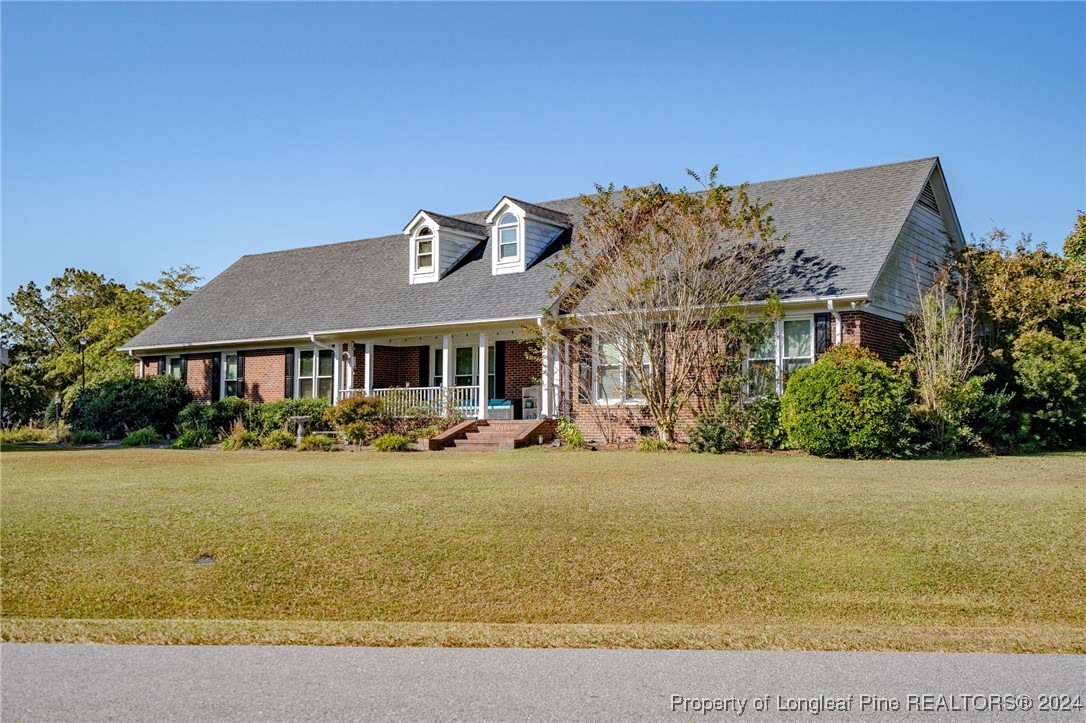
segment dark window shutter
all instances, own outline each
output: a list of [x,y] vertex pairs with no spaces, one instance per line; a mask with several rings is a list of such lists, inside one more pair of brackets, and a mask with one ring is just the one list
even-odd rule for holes
[[294,398],[294,348],[284,348],[285,367],[284,388],[284,398]]
[[188,364],[188,355],[181,355],[180,359],[181,361],[181,381],[187,385],[188,383],[188,378],[187,374],[188,370],[187,366]]
[[221,367],[222,357],[221,353],[216,353],[212,359],[211,397],[212,402],[218,401],[221,397],[221,375],[222,371]]
[[422,387],[426,387],[430,386],[430,371],[429,367],[430,361],[430,345],[423,345],[418,347],[419,363],[419,373],[418,386]]
[[495,383],[495,396],[498,400],[506,398],[506,341],[495,341],[495,361],[494,365]]
[[816,357],[826,351],[830,346],[830,314],[826,313],[814,314],[814,329],[815,353]]
[[162,375],[166,373],[166,356],[160,356],[157,360],[157,374]]
[[238,352],[237,359],[237,396],[240,398],[245,398],[245,390],[246,388],[244,379],[245,373],[245,357],[242,352]]

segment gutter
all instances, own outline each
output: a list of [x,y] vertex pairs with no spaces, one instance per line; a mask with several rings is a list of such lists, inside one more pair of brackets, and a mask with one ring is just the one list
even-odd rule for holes
[[840,346],[843,342],[843,329],[842,320],[839,312],[835,310],[833,298],[827,300],[827,308],[829,312],[833,317],[835,321],[835,335],[834,346]]

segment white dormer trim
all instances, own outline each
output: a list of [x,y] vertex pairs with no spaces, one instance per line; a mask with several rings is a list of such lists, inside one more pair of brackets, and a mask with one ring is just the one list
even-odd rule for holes
[[[436,282],[456,265],[468,252],[487,236],[459,228],[443,227],[441,223],[426,211],[420,210],[404,228],[403,233],[409,238],[408,255],[409,280],[411,284],[419,284]],[[431,232],[430,267],[419,265],[420,256],[419,249],[420,241],[426,241],[427,232]]]
[[[504,196],[487,215],[485,222],[490,226],[492,274],[497,275],[523,272],[534,263],[543,250],[567,227],[549,218],[542,217],[528,211],[511,198]],[[502,224],[505,214],[511,214],[516,220],[516,233],[517,251],[516,256],[501,258],[501,238],[503,230],[508,231],[514,228],[511,224]]]

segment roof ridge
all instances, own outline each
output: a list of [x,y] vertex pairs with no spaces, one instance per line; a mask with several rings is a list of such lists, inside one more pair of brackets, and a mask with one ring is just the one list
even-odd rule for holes
[[823,176],[837,175],[862,171],[913,164],[925,161],[935,162],[939,160],[939,156],[931,156],[902,161],[871,165],[834,171],[829,171],[793,176],[752,181],[746,182],[750,185],[780,182],[805,179]]

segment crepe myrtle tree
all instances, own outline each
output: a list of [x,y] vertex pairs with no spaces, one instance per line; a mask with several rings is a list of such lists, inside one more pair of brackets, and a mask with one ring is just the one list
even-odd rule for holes
[[624,189],[597,186],[597,195],[581,197],[585,212],[577,234],[556,263],[557,281],[551,292],[554,301],[543,335],[588,338],[594,370],[591,397],[644,406],[655,422],[660,440],[672,442],[680,415],[700,393],[716,385],[712,375],[722,356],[740,353],[746,325],[740,302],[765,293],[766,271],[779,246],[769,204],[748,196],[746,183],[735,188],[718,184],[718,168],[714,166],[704,179],[690,170],[688,174],[703,189],[670,191],[658,185]]

